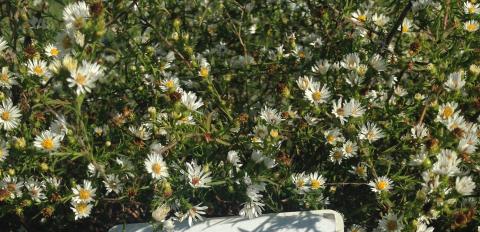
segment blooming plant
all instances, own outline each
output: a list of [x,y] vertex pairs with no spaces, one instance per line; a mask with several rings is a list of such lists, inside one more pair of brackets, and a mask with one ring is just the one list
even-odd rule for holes
[[474,231],[480,222],[478,209],[480,161],[478,146],[480,134],[480,43],[479,34],[480,4],[473,0],[451,1],[430,0],[318,1],[162,0],[86,1],[6,0],[0,2],[0,228],[8,230],[103,231],[116,224],[151,221],[156,229],[170,231],[179,223],[195,224],[207,217],[239,215],[250,219],[265,213],[329,208],[343,213],[348,231]]

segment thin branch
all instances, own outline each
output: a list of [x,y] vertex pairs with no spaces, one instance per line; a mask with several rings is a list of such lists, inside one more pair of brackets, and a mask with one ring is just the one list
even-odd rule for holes
[[385,40],[381,45],[381,50],[383,51],[387,50],[388,46],[397,32],[398,32],[398,29],[407,15],[410,10],[411,10],[412,6],[412,2],[410,1],[409,0],[407,4],[405,7],[402,11],[399,17],[395,22],[392,28],[388,34]]

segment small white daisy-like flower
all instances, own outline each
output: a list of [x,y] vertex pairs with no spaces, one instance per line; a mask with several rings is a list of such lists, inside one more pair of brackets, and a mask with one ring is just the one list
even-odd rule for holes
[[67,80],[69,87],[76,87],[75,91],[77,95],[88,93],[95,87],[95,83],[103,74],[103,68],[95,63],[90,63],[86,61],[83,61],[81,66],[76,69],[71,71],[70,76]]
[[50,75],[50,73],[47,68],[47,64],[45,61],[37,59],[32,59],[27,62],[28,73],[39,77],[47,77],[47,79]]
[[434,227],[429,227],[425,224],[420,222],[421,223],[418,223],[417,227],[416,232],[434,232]]
[[367,166],[363,163],[359,163],[358,165],[354,166],[351,167],[351,170],[349,170],[349,173],[356,175],[361,178],[364,179],[366,179],[367,175]]
[[15,176],[6,175],[0,182],[0,189],[5,189],[9,195],[8,195],[11,199],[20,198],[22,197],[23,193],[22,194],[22,189],[24,185],[23,181],[19,179]]
[[150,125],[148,124],[143,124],[137,127],[133,126],[133,125],[129,127],[129,131],[136,137],[141,140],[143,140],[145,141],[150,139],[152,134]]
[[187,171],[183,173],[185,174],[191,187],[196,188],[206,188],[211,187],[207,185],[211,182],[211,176],[210,178],[211,173],[209,171],[205,171],[203,167],[202,166],[197,164],[195,160],[189,163],[186,163]]
[[347,54],[341,62],[341,66],[346,69],[351,70],[356,70],[357,68],[360,64],[360,59],[358,53],[349,53],[351,54]]
[[376,124],[371,122],[367,122],[367,124],[362,126],[360,132],[359,139],[362,140],[367,140],[371,143],[376,141],[384,137],[384,135],[381,129],[377,127],[377,125]]
[[[316,62],[312,68],[311,67],[312,72],[320,74],[326,74],[330,68],[331,65],[328,60],[320,60]],[[306,89],[301,89],[304,90]]]
[[386,69],[386,65],[385,60],[378,54],[374,54],[376,55],[373,55],[369,62],[370,64],[375,70],[380,71],[384,71]]
[[0,53],[4,51],[8,46],[7,40],[6,42],[3,37],[0,36]]
[[162,80],[160,84],[160,89],[161,87],[162,91],[173,91],[171,92],[177,91],[178,88],[180,88],[179,79],[176,77],[169,77],[169,78]]
[[188,223],[190,227],[194,224],[192,223],[195,222],[198,220],[203,221],[203,217],[200,215],[204,215],[206,214],[205,210],[209,209],[208,208],[207,206],[201,206],[201,204],[199,204],[194,206],[193,206],[189,209],[187,213],[185,213],[181,219],[181,221],[186,220],[184,219],[188,218]]
[[72,206],[71,208],[75,215],[75,220],[78,220],[84,218],[89,217],[91,213],[91,211],[93,207],[92,205],[85,202],[77,202],[73,201],[71,202]]
[[237,151],[229,151],[227,155],[227,161],[237,168],[240,168],[242,165],[240,158]]
[[78,184],[73,188],[72,187],[72,191],[74,195],[72,198],[73,201],[79,203],[88,203],[94,201],[94,197],[96,196],[95,190],[96,192],[96,188],[93,188],[91,183],[88,179],[83,181],[83,186],[82,186]]
[[16,80],[16,76],[12,73],[9,72],[8,67],[3,67],[0,74],[0,87],[3,87],[9,89],[14,85],[18,84]]
[[48,131],[43,131],[41,134],[37,135],[34,142],[34,146],[39,149],[47,152],[51,152],[57,150],[60,146],[60,137],[47,130]]
[[317,106],[318,104],[326,102],[330,96],[330,92],[326,86],[322,86],[319,82],[315,82],[311,84],[311,86],[305,92],[305,98],[315,105]]
[[210,70],[211,68],[209,63],[203,58],[200,63],[200,70],[198,71],[198,75],[203,78],[207,78],[210,74]]
[[3,101],[2,102],[0,106],[0,124],[5,130],[9,131],[14,129],[18,126],[20,119],[21,116],[20,111],[18,107],[13,105],[12,100],[8,98]]
[[421,139],[426,137],[427,135],[428,137],[429,131],[428,133],[428,128],[425,127],[424,123],[420,123],[411,128],[411,133],[413,138],[417,139]]
[[445,122],[453,116],[458,105],[456,102],[448,102],[448,103],[440,105],[438,114],[436,120],[436,121]]
[[345,140],[343,135],[341,134],[339,129],[338,128],[334,128],[334,129],[324,131],[324,135],[326,140],[326,144],[327,143],[331,145],[334,145],[339,142],[343,142]]
[[344,159],[348,158],[350,158],[345,156],[341,148],[337,147],[334,147],[329,153],[329,160],[334,163],[337,164],[341,164]]
[[369,17],[369,13],[368,10],[364,11],[363,11],[359,9],[353,13],[352,14],[351,20],[356,23],[359,24],[363,24],[367,21]]
[[43,190],[45,187],[44,183],[36,181],[37,180],[29,180],[25,182],[25,188],[26,188],[28,193],[32,199],[32,200],[36,202],[40,202],[46,198],[45,193],[44,195]]
[[49,131],[56,135],[61,139],[59,140],[63,140],[64,137],[67,133],[68,129],[66,120],[64,116],[62,115],[57,115],[56,119],[52,122],[50,126]]
[[116,174],[108,174],[107,176],[106,174],[106,178],[103,182],[106,188],[108,194],[112,192],[116,192],[114,193],[119,194],[121,193],[123,189],[123,185],[119,178]]
[[411,32],[412,22],[412,21],[407,18],[405,18],[400,26],[400,31],[403,33],[409,33]]
[[384,176],[376,178],[374,181],[370,181],[368,185],[370,186],[373,192],[377,193],[388,192],[392,189],[393,185],[393,183],[390,179],[385,176]]
[[466,83],[466,81],[462,79],[463,73],[463,72],[459,71],[461,72],[456,72],[452,73],[449,75],[447,80],[444,85],[447,91],[454,91],[461,90],[464,86]]
[[375,25],[381,28],[383,28],[389,21],[389,17],[386,16],[382,14],[378,14],[376,13],[372,16],[372,20]]
[[250,201],[243,203],[243,208],[239,211],[239,215],[243,217],[246,217],[250,219],[257,217],[261,215],[263,210],[264,204],[260,202],[256,201],[251,201],[250,199]]
[[308,178],[305,174],[306,173],[293,173],[291,177],[293,183],[297,189],[299,193],[303,194],[309,191]]
[[465,1],[464,4],[464,10],[465,14],[479,14],[480,12],[480,4],[476,4],[472,2],[468,1]]
[[470,20],[464,23],[464,29],[468,32],[476,32],[479,28],[479,23],[475,20]]
[[308,89],[311,85],[313,82],[311,78],[312,77],[305,76],[301,76],[303,77],[299,77],[296,81],[297,85],[300,89],[304,91]]
[[473,193],[476,186],[476,185],[471,176],[465,176],[463,177],[458,177],[456,178],[455,187],[456,191],[462,195],[470,195]]
[[193,111],[197,111],[200,107],[204,105],[204,104],[201,98],[197,98],[196,94],[193,92],[187,91],[189,92],[186,92],[182,93],[181,102],[188,110]]
[[60,51],[56,46],[52,44],[48,44],[45,48],[44,51],[46,56],[55,58],[60,56]]
[[63,11],[63,19],[67,30],[70,31],[74,31],[80,29],[86,24],[86,20],[90,17],[90,12],[89,8],[85,2],[81,1],[79,2],[72,3],[66,6]]
[[433,164],[432,171],[432,172],[436,174],[449,176],[453,176],[459,173],[460,171],[459,167],[457,166],[461,163],[461,159],[459,159],[457,153],[454,151],[446,149],[442,149],[438,155],[437,153],[436,159],[437,157],[437,162]]
[[346,117],[348,117],[345,112],[345,108],[343,104],[343,99],[341,98],[336,101],[332,101],[332,112],[340,121],[343,126],[343,123],[347,121]]
[[270,108],[266,106],[261,110],[260,114],[260,118],[261,118],[267,122],[267,124],[274,125],[278,124],[279,123],[284,120],[281,116],[280,113],[278,113],[276,109],[274,109]]
[[312,173],[311,173],[308,178],[308,184],[310,188],[310,189],[315,190],[322,188],[326,187],[325,186],[326,181],[324,177],[316,172]]
[[149,157],[145,160],[144,164],[147,171],[147,172],[151,174],[153,179],[162,179],[168,177],[169,177],[168,168],[168,167],[162,156],[159,154],[154,153],[147,156]]
[[387,215],[383,216],[379,223],[379,229],[380,227],[381,231],[390,232],[400,232],[403,230],[404,226],[401,220],[402,219],[399,219],[397,215],[392,213],[388,213]]
[[352,157],[357,155],[358,149],[358,147],[356,143],[349,140],[348,140],[343,144],[342,149],[342,151],[345,157],[348,158]]
[[365,109],[358,100],[352,98],[352,99],[344,104],[345,117],[351,117],[355,118],[363,116],[364,112],[365,114]]

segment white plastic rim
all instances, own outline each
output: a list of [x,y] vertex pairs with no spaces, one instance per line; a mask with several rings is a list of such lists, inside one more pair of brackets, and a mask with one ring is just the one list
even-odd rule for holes
[[[239,216],[225,217],[207,218],[203,221],[198,221],[190,227],[186,220],[181,223],[177,223],[174,230],[176,232],[222,232],[226,231],[237,232],[275,231],[282,232],[309,232],[313,231],[326,232],[343,232],[344,228],[343,217],[338,212],[331,210],[314,210],[312,211],[306,211],[288,212],[273,214],[265,214],[253,219],[247,219]],[[118,232],[122,231],[131,232],[149,232],[153,231],[152,225],[147,223],[137,223],[135,224],[117,225],[111,228],[108,232]]]

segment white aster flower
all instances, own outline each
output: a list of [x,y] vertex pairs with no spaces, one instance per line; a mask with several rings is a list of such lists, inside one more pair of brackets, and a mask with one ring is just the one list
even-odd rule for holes
[[367,140],[371,143],[376,141],[384,137],[384,135],[381,129],[378,128],[376,124],[371,122],[367,122],[367,124],[362,126],[360,132],[359,139],[362,140]]
[[0,36],[0,53],[2,53],[8,46],[7,40],[6,42],[4,38]]
[[106,178],[103,182],[106,188],[108,194],[112,192],[116,192],[114,193],[119,194],[121,193],[123,189],[123,185],[120,181],[119,177],[115,174],[110,174],[106,175]]
[[316,172],[312,173],[311,173],[308,178],[308,186],[309,186],[311,190],[315,190],[320,189],[325,187],[325,185],[326,181],[324,177]]
[[193,92],[187,91],[189,92],[186,92],[182,93],[181,101],[182,103],[188,110],[193,111],[197,111],[197,109],[204,105],[201,98],[198,98],[198,101],[196,94]]
[[353,13],[352,14],[351,20],[355,23],[359,24],[363,24],[367,21],[369,17],[369,13],[368,10],[364,11],[363,11],[359,9]]
[[404,226],[401,220],[402,219],[399,219],[397,215],[392,213],[388,213],[387,215],[383,216],[379,223],[379,227],[382,231],[389,232],[400,232],[403,230]]
[[262,212],[264,205],[263,203],[255,201],[248,201],[243,204],[242,203],[243,207],[239,212],[239,215],[243,217],[246,217],[250,219],[257,217],[262,214]]
[[306,174],[305,176],[305,173],[301,172],[303,173],[295,173],[291,176],[293,184],[294,184],[297,190],[300,194],[303,194],[309,191],[308,178]]
[[72,206],[71,208],[75,215],[75,220],[77,220],[88,217],[90,216],[93,205],[83,202],[77,202],[73,201],[71,202]]
[[161,179],[169,177],[168,168],[167,164],[166,163],[163,159],[162,155],[154,153],[153,154],[149,154],[147,159],[144,162],[145,167],[148,173],[150,173],[154,179]]
[[465,14],[479,14],[480,12],[480,4],[476,4],[472,2],[468,1],[465,1],[464,4],[464,10]]
[[19,124],[21,115],[18,107],[13,105],[12,100],[8,98],[4,100],[3,100],[0,106],[0,124],[5,130],[9,131],[15,129]]
[[44,131],[40,134],[35,137],[34,146],[39,149],[48,152],[52,152],[57,150],[60,146],[60,140],[61,140],[59,136],[47,130],[48,131]]
[[43,192],[45,186],[43,182],[39,182],[35,180],[32,179],[25,182],[25,188],[26,188],[28,193],[32,199],[32,200],[36,202],[40,202],[46,198],[45,194]]
[[349,53],[351,54],[347,54],[341,62],[341,66],[346,69],[351,70],[356,70],[357,68],[360,64],[360,59],[358,53]]
[[22,197],[23,193],[22,194],[22,189],[24,185],[23,181],[19,179],[15,176],[11,176],[7,174],[0,182],[0,189],[6,190],[8,195],[11,199],[20,198]]
[[304,91],[308,89],[309,87],[310,89],[310,87],[313,82],[311,78],[312,77],[305,76],[301,76],[303,77],[299,77],[296,82],[299,88]]
[[205,210],[209,209],[208,208],[207,206],[201,206],[201,204],[200,204],[193,206],[185,213],[181,219],[181,221],[186,220],[184,219],[188,218],[188,223],[190,227],[194,224],[192,223],[195,222],[198,220],[203,221],[203,217],[200,215],[206,215]]
[[462,79],[463,73],[463,72],[459,71],[461,72],[456,72],[452,73],[449,75],[447,80],[444,85],[447,91],[456,91],[461,90],[464,86],[466,82],[466,81]]
[[95,190],[96,192],[96,188],[93,188],[91,183],[88,179],[83,181],[83,186],[82,186],[78,184],[73,188],[71,189],[74,195],[71,200],[77,203],[88,203],[94,201],[94,197],[96,196]]
[[305,92],[305,98],[315,105],[316,106],[319,104],[324,103],[327,101],[330,96],[330,92],[326,86],[327,85],[323,85],[323,87],[320,83],[316,82],[315,82],[311,84],[311,86]]
[[210,171],[206,171],[202,166],[197,164],[197,163],[194,159],[192,162],[188,163],[189,162],[186,163],[187,171],[182,173],[186,176],[191,187],[196,188],[207,188],[211,186],[207,185],[211,182],[211,176],[210,178],[211,173]]
[[16,80],[16,76],[12,73],[9,72],[8,67],[4,66],[6,67],[3,67],[1,72],[0,75],[0,87],[3,87],[9,89],[14,85],[18,84],[18,82]]
[[390,179],[385,176],[384,176],[376,178],[374,181],[370,181],[368,185],[370,186],[373,192],[377,193],[388,192],[392,189],[393,185],[393,183]]
[[373,55],[369,62],[370,64],[375,70],[380,71],[384,71],[386,69],[386,65],[385,60],[378,54],[374,54],[376,55]]
[[28,73],[39,77],[43,77],[48,79],[50,77],[50,73],[47,68],[47,64],[45,61],[37,59],[32,59],[27,62]]
[[478,21],[474,20],[470,20],[464,23],[464,29],[468,32],[475,32],[479,29],[479,25]]
[[276,109],[274,109],[270,108],[266,106],[261,110],[260,114],[260,118],[261,118],[267,122],[267,124],[274,125],[278,124],[279,123],[284,120],[281,117],[280,113],[278,113]]
[[455,187],[456,191],[462,195],[470,195],[473,193],[476,186],[476,185],[471,176],[465,176],[463,177],[458,177],[456,178]]
[[344,106],[345,116],[346,117],[351,117],[355,118],[363,116],[364,112],[365,114],[365,109],[358,100],[352,98],[350,101],[346,102]]
[[242,165],[240,158],[237,151],[229,151],[227,155],[227,161],[237,168],[240,168]]
[[90,12],[89,8],[85,2],[82,1],[78,2],[72,3],[66,6],[63,11],[63,19],[67,30],[70,31],[75,31],[80,29],[84,27],[86,23],[86,21],[90,16]]
[[460,172],[458,165],[462,162],[461,161],[457,156],[457,153],[454,151],[446,149],[442,149],[440,153],[437,156],[437,162],[433,164],[432,171],[436,174],[449,176],[453,176]]
[[52,44],[48,44],[45,48],[44,51],[46,56],[55,58],[60,56],[60,51],[56,46]]
[[[318,60],[311,69],[314,73],[322,74],[322,75],[327,73],[330,68],[331,65],[328,60]],[[304,90],[306,89],[301,89]]]

